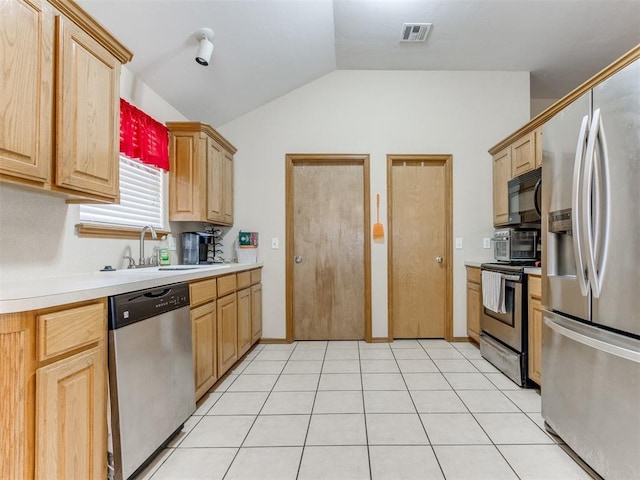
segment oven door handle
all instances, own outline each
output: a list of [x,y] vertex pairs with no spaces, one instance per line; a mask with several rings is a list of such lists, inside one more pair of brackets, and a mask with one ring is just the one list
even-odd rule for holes
[[521,277],[518,275],[514,275],[502,274],[501,276],[504,280],[517,282],[520,283],[521,281]]

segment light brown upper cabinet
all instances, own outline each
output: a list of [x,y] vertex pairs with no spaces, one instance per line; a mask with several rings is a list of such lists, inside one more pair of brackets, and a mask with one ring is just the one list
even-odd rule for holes
[[511,166],[512,178],[520,175],[534,169],[536,164],[535,157],[536,150],[535,143],[536,137],[535,132],[531,132],[513,143],[511,157]]
[[493,156],[493,199],[494,225],[503,225],[508,223],[508,182],[511,177],[511,157],[512,151],[510,146]]
[[222,225],[233,225],[233,156],[237,149],[210,126],[199,122],[168,122],[167,126],[170,132],[169,150],[171,164],[170,168],[169,215],[171,221],[202,221]]
[[3,107],[0,113],[0,179],[62,193],[72,199],[113,202],[118,198],[119,88],[121,64],[129,61],[133,55],[107,31],[75,4],[64,0],[8,0],[3,3],[3,21],[0,25],[0,70],[13,72],[3,80],[3,87],[0,91],[0,103]]
[[508,181],[516,177],[541,166],[542,161],[541,128],[538,128],[518,138],[512,143],[493,155],[493,195],[494,217],[494,226],[506,225],[508,221]]

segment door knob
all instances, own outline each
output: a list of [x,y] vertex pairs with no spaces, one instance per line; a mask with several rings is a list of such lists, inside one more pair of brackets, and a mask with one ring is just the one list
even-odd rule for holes
[[439,256],[435,258],[436,262],[439,263],[443,263],[443,258]]
[[295,256],[294,260],[296,264],[297,262],[298,264],[302,262],[302,256]]

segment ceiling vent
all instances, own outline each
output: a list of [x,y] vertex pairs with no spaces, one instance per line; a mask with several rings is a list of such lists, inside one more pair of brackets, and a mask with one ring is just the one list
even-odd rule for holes
[[404,23],[402,27],[400,42],[425,42],[432,25],[431,23]]

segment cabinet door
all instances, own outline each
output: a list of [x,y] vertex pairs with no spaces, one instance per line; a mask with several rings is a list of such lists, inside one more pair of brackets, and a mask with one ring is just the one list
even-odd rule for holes
[[252,312],[251,317],[252,327],[252,343],[256,343],[262,336],[262,284],[256,284],[251,287],[251,306]]
[[170,168],[169,175],[169,220],[174,221],[202,221],[201,215],[204,200],[200,186],[203,173],[203,164],[206,151],[206,137],[195,132],[171,131],[169,141]]
[[511,147],[509,147],[500,152],[493,157],[493,196],[494,218],[494,226],[503,225],[508,223],[508,182],[511,177]]
[[9,0],[0,3],[0,71],[4,72],[0,92],[0,175],[6,175],[16,180],[24,179],[47,184],[50,180],[52,128],[53,59],[52,55],[54,26],[52,7],[44,0]]
[[224,215],[223,220],[225,224],[232,225],[234,220],[234,174],[233,155],[224,150],[223,171],[224,184],[223,191],[224,196],[223,201],[223,211]]
[[541,385],[542,374],[541,369],[542,362],[541,358],[542,352],[542,318],[541,291],[541,277],[529,276],[529,305],[528,309],[529,327],[528,353],[529,359],[529,377],[539,385]]
[[196,400],[202,397],[213,385],[217,379],[216,330],[216,302],[213,301],[191,310],[192,333],[194,372],[196,395]]
[[238,333],[238,357],[240,357],[248,351],[252,344],[252,330],[251,315],[252,311],[251,292],[250,287],[237,292],[237,311],[238,319],[237,323]]
[[224,222],[224,193],[223,158],[224,154],[222,148],[212,139],[208,137],[207,142],[207,219],[212,222]]
[[77,191],[113,201],[119,197],[118,181],[119,167],[119,98],[120,64],[109,52],[78,27],[59,15],[56,19],[57,27],[57,52],[58,58],[56,104],[56,136],[57,144],[55,185],[64,189]]
[[35,447],[36,463],[36,479],[103,479],[106,471],[106,380],[105,349],[101,342],[98,346],[38,369],[36,373],[36,443]]
[[541,167],[542,163],[542,128],[538,128],[535,132],[535,168]]
[[515,177],[534,169],[536,165],[535,131],[512,143],[512,177]]
[[478,342],[479,342],[480,325],[480,317],[482,309],[482,296],[481,287],[478,283],[467,282],[467,328],[468,336]]
[[234,293],[218,299],[217,314],[217,340],[218,362],[218,377],[221,377],[236,361],[238,357],[237,350],[237,309],[236,294]]

